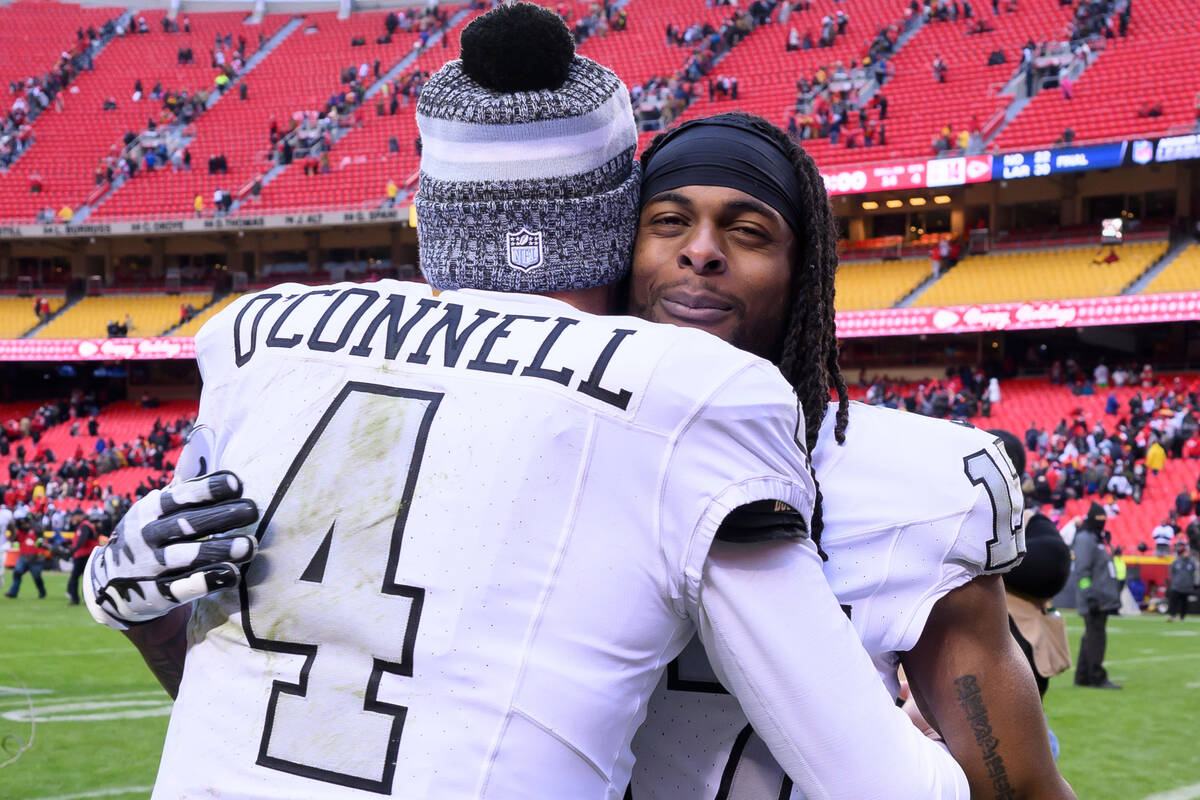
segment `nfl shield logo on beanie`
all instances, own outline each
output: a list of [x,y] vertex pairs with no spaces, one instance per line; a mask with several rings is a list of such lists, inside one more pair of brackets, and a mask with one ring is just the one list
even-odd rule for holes
[[507,251],[508,255],[507,260],[509,265],[522,272],[526,272],[541,266],[543,262],[543,250],[542,246],[543,236],[541,231],[532,232],[522,227],[519,231],[506,233]]

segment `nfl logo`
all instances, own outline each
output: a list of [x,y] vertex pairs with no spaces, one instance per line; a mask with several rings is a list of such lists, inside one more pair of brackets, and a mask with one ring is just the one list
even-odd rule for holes
[[527,272],[543,265],[542,231],[532,232],[524,227],[515,233],[511,232],[506,234],[508,261],[509,265],[522,272]]
[[1138,140],[1133,143],[1132,158],[1135,163],[1141,165],[1149,164],[1153,157],[1153,147],[1152,143],[1146,140]]

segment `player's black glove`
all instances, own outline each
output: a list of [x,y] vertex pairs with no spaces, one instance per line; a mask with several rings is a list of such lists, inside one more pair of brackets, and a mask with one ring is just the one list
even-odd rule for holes
[[88,608],[96,621],[118,630],[160,617],[180,605],[187,604],[214,591],[235,586],[241,578],[238,565],[249,561],[258,551],[255,536],[235,531],[258,521],[258,509],[252,500],[241,499],[242,483],[232,472],[219,471],[151,492],[134,504],[118,524],[110,541],[94,551],[88,562],[84,593]]

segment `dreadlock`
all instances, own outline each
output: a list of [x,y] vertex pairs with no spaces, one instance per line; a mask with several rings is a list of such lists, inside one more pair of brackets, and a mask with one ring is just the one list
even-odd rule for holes
[[[790,303],[778,364],[783,375],[793,387],[803,407],[806,445],[810,454],[814,451],[832,391],[838,398],[834,436],[837,444],[844,444],[849,418],[849,401],[846,381],[839,368],[834,308],[835,276],[838,264],[836,226],[823,180],[812,158],[776,126],[759,116],[735,111],[718,116],[737,120],[776,142],[792,163],[804,195],[798,199],[801,206],[812,211],[801,219],[801,229],[794,232],[798,244],[792,267]],[[811,528],[814,541],[820,548],[823,500],[814,470],[816,496]],[[659,134],[640,157],[644,170],[670,134]]]

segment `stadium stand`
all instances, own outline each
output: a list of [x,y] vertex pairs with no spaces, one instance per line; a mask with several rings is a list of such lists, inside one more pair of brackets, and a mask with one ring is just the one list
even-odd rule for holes
[[1093,247],[1004,252],[981,256],[967,256],[913,301],[916,306],[950,305],[1042,299],[1046,300],[1117,295],[1134,280],[1166,253],[1168,244],[1161,241],[1131,243],[1121,246],[1118,260],[1112,263],[1096,262],[1107,256],[1108,247],[1098,251]]
[[[25,453],[24,464],[45,463],[54,474],[67,461],[89,460],[91,475],[71,491],[47,499],[61,508],[91,507],[105,491],[132,495],[142,481],[170,476],[165,466],[176,462],[184,439],[179,430],[169,433],[167,448],[162,453],[164,470],[155,469],[149,465],[150,457],[147,439],[157,422],[172,426],[183,420],[194,420],[198,409],[197,400],[163,401],[151,409],[130,401],[119,401],[100,407],[95,418],[99,426],[96,437],[87,434],[86,419],[74,417],[44,428],[35,443],[31,437],[11,436],[9,455],[0,456],[0,473],[10,486],[23,486],[28,493],[38,481],[29,482],[28,477],[12,481],[12,463],[22,463],[18,457],[18,447]],[[18,420],[32,416],[41,403],[6,403],[0,406],[0,418],[9,432]],[[98,458],[97,439],[112,443],[116,457],[113,471],[104,471]],[[47,460],[41,457],[48,452],[53,454],[53,459]]]
[[81,6],[73,3],[41,2],[34,0],[20,0],[0,7],[0,85],[6,86],[49,70],[59,58],[61,53],[70,51],[78,45],[77,31],[101,27],[105,21],[118,17],[123,12],[122,8]]
[[134,323],[127,332],[128,336],[143,337],[157,336],[179,322],[181,304],[190,303],[198,309],[209,302],[211,295],[206,292],[174,295],[156,294],[120,294],[98,297],[85,297],[50,322],[37,333],[35,338],[52,339],[106,337],[106,326],[110,321],[122,322],[128,313]]
[[1200,287],[1200,245],[1193,244],[1182,252],[1143,288],[1143,293],[1159,293],[1193,291]]
[[[44,113],[33,125],[37,140],[0,181],[0,204],[6,217],[32,222],[44,207],[56,212],[64,206],[77,210],[97,187],[95,170],[105,156],[119,151],[127,132],[138,134],[147,128],[148,118],[158,119],[163,105],[148,98],[153,87],[160,82],[164,90],[187,90],[190,94],[213,87],[214,73],[208,58],[217,34],[243,35],[253,42],[260,31],[269,36],[269,26],[244,24],[245,12],[191,13],[191,33],[163,33],[160,22],[166,10],[147,10],[138,14],[146,18],[150,33],[130,33],[114,39],[95,59],[94,71],[81,75],[74,84],[79,91],[66,97],[64,110]],[[179,48],[191,47],[197,59],[193,65],[181,66],[176,62]],[[29,191],[29,175],[36,172],[43,178],[43,192],[35,194]],[[138,103],[132,100],[135,82],[141,80],[146,95]],[[115,100],[116,109],[101,110],[108,98]],[[157,208],[147,205],[141,212],[157,217]]]
[[[137,218],[150,213],[165,217],[193,216],[193,200],[199,193],[210,215],[214,189],[236,193],[274,167],[270,127],[273,119],[285,133],[294,119],[306,113],[322,111],[333,94],[347,91],[340,79],[343,70],[380,62],[381,75],[413,51],[418,32],[397,32],[389,45],[375,41],[384,33],[384,12],[362,12],[340,21],[335,11],[307,14],[302,24],[245,77],[249,98],[243,102],[235,96],[224,97],[196,125],[197,136],[189,145],[193,164],[191,172],[179,173],[163,170],[126,185],[98,209],[95,219]],[[288,188],[267,186],[257,203],[249,203],[246,212],[258,214],[306,207],[354,207],[368,188],[351,179],[351,173],[336,170],[324,176],[306,176],[297,162],[281,174],[295,173],[308,180]],[[210,156],[224,154],[228,163],[228,174],[208,175],[205,166]],[[359,121],[369,120],[364,107],[355,112]],[[366,44],[350,48],[350,40],[361,37]],[[387,132],[382,137],[379,152],[386,154]],[[375,79],[372,69],[364,82],[369,86]],[[382,181],[373,187],[380,196],[384,193]],[[403,117],[399,115],[383,118],[395,124]],[[404,146],[413,149],[412,137],[405,137]],[[403,121],[413,124],[410,108]]]
[[[241,214],[258,214],[294,210],[323,210],[333,208],[378,208],[386,196],[386,186],[389,178],[402,187],[417,170],[415,103],[405,99],[398,113],[390,115],[390,92],[385,101],[380,93],[370,98],[357,111],[356,125],[334,144],[329,153],[331,170],[326,174],[307,175],[298,163],[288,167],[265,186],[258,201],[242,203]],[[327,49],[331,58],[325,69],[331,78],[318,83],[326,92],[336,84],[337,71],[343,66],[337,59],[345,60],[345,43],[350,35],[344,24],[338,27],[338,35],[322,42],[309,43],[310,36],[283,45],[293,50],[302,45],[308,53],[315,47]],[[463,20],[450,31],[444,48],[440,41],[426,48],[404,71],[405,75],[418,71],[432,72],[457,55],[458,34],[467,20]],[[413,33],[396,39],[380,57],[384,73],[412,52],[417,35]],[[370,43],[383,31],[383,15],[359,14],[347,22],[363,16],[371,18],[363,33]],[[264,62],[263,67],[280,68],[281,51]],[[389,153],[389,141],[394,136],[400,152]],[[261,119],[257,124],[266,142],[267,122]],[[286,68],[278,78],[283,81],[294,80]],[[376,103],[384,102],[384,115],[377,114]],[[329,15],[327,26],[339,25],[333,15]],[[445,9],[452,18],[459,9],[450,7]]]
[[[1055,141],[1067,126],[1074,131],[1076,141],[1123,139],[1141,135],[1162,135],[1177,126],[1186,126],[1188,133],[1197,121],[1193,97],[1198,87],[1194,78],[1200,65],[1200,55],[1193,46],[1200,32],[1195,3],[1188,0],[1156,0],[1135,3],[1126,36],[1106,40],[1107,46],[1073,84],[1070,100],[1059,90],[1041,91],[995,142],[1003,148]],[[1158,103],[1160,116],[1148,117],[1140,114]]]
[[692,48],[667,45],[665,31],[668,24],[686,28],[694,23],[708,23],[718,28],[736,9],[729,6],[711,6],[691,0],[632,0],[625,7],[629,21],[629,30],[591,37],[579,47],[579,53],[613,68],[628,86],[640,85],[655,77],[667,78],[681,70]]
[[[817,0],[806,10],[794,11],[784,25],[769,24],[756,28],[715,67],[714,75],[738,76],[739,94],[736,104],[729,98],[708,98],[706,83],[699,87],[698,98],[683,116],[685,120],[731,110],[736,108],[760,115],[784,127],[797,99],[796,79],[814,75],[821,66],[831,72],[839,61],[848,69],[864,57],[869,44],[880,28],[902,22],[901,5],[891,0],[863,0],[849,9],[834,0]],[[788,52],[785,47],[788,30],[793,27],[814,34],[820,30],[822,17],[835,14],[839,10],[849,11],[849,18],[845,33],[835,38],[833,46]],[[831,162],[845,149],[830,145],[825,139],[811,139],[803,142],[804,147],[821,163]],[[871,152],[871,157],[884,158],[890,155],[886,148]],[[850,153],[861,160],[862,153]]]
[[[15,339],[27,333],[40,323],[34,310],[35,298],[21,297],[0,297],[0,339]],[[57,312],[65,302],[62,298],[46,298],[52,314]]]
[[194,336],[210,318],[240,297],[242,293],[232,293],[202,309],[189,321],[170,331],[170,336]]
[[927,259],[892,261],[873,260],[869,261],[845,261],[840,264],[836,276],[836,306],[838,311],[891,308],[931,274],[931,262]]
[[[191,169],[177,171],[165,166],[152,172],[144,170],[101,203],[90,218],[97,221],[128,218],[167,218],[192,215],[194,197],[199,193],[211,213],[213,191],[219,187],[230,192],[254,175],[255,170],[266,171],[270,165],[264,161],[271,148],[265,138],[265,122],[282,102],[287,109],[285,119],[289,118],[293,109],[281,95],[284,83],[267,84],[261,68],[243,74],[249,90],[246,102],[239,101],[235,91],[229,91],[193,124],[194,137],[188,142],[187,149],[191,157]],[[250,56],[256,48],[258,32],[268,39],[290,19],[287,15],[266,15],[259,26],[243,26],[240,20],[230,29],[254,42],[246,48]],[[224,155],[228,164],[228,174],[209,174],[207,167],[210,157]],[[256,139],[252,133],[261,129],[264,133],[262,139]],[[207,15],[194,14],[193,20],[205,20]],[[207,48],[196,57],[203,58]]]
[[[1066,387],[1050,385],[1043,378],[1004,382],[1004,400],[993,407],[992,419],[975,421],[977,425],[985,427],[1003,427],[1021,436],[1032,421],[1039,427],[1052,430],[1063,418],[1069,421],[1082,416],[1088,429],[1100,421],[1110,432],[1121,417],[1125,417],[1129,399],[1139,392],[1151,393],[1138,386],[1098,390],[1095,395],[1075,396]],[[1115,544],[1123,545],[1127,552],[1134,552],[1137,542],[1149,540],[1150,531],[1166,516],[1182,484],[1193,489],[1200,474],[1200,460],[1168,459],[1161,474],[1147,477],[1145,493],[1140,504],[1130,499],[1118,500],[1119,514],[1110,520],[1108,529],[1112,531]],[[1076,515],[1084,514],[1093,497],[1068,500],[1062,514],[1064,521]],[[1105,414],[1105,404],[1109,391],[1117,397],[1120,411],[1117,415]],[[1184,376],[1194,381],[1196,376]]]
[[[386,70],[411,53],[415,34],[398,32],[390,44],[378,43],[385,11],[363,11],[339,21],[333,11],[306,14],[302,25],[244,77],[248,98],[225,97],[195,122],[191,173],[143,172],[106,199],[91,215],[96,220],[191,216],[194,196],[200,195],[209,214],[214,189],[240,193],[271,166],[267,128],[272,115],[284,126],[296,113],[319,108],[337,88],[340,69],[365,61]],[[145,10],[150,33],[118,36],[95,58],[95,70],[80,77],[62,112],[48,111],[33,124],[36,142],[0,180],[0,216],[29,223],[43,209],[78,208],[95,192],[95,166],[128,131],[140,132],[157,107],[148,100],[131,101],[133,81],[192,91],[212,87],[211,50],[215,33],[229,33],[249,39],[248,56],[290,18],[269,14],[259,25],[245,25],[242,12],[192,12],[190,34],[162,32],[163,10]],[[998,125],[1013,98],[999,92],[1019,75],[1020,51],[1024,43],[1065,40],[1073,7],[1054,0],[1022,0],[1017,11],[994,13],[990,2],[975,3],[973,18],[926,22],[888,58],[888,79],[880,91],[888,100],[885,143],[866,149],[847,145],[863,143],[857,113],[849,113],[837,145],[827,138],[807,139],[805,146],[823,167],[933,155],[932,141],[947,126],[955,140],[961,132],[981,128],[984,138]],[[1002,131],[995,145],[1006,147],[1048,146],[1060,136],[1068,113],[1078,141],[1174,129],[1193,122],[1194,81],[1168,79],[1193,74],[1195,21],[1187,15],[1190,0],[1145,0],[1137,5],[1126,39],[1116,38],[1075,83],[1075,99],[1065,101],[1057,90],[1044,90]],[[793,11],[786,22],[757,26],[695,84],[695,98],[682,119],[737,108],[761,114],[785,127],[795,106],[797,78],[861,64],[882,28],[893,37],[905,28],[907,8],[894,0],[858,0],[851,9],[835,0],[814,0],[809,8]],[[356,112],[358,125],[332,147],[329,174],[313,176],[291,166],[265,185],[258,201],[244,203],[239,213],[375,208],[384,203],[389,179],[407,189],[417,163],[412,103],[392,114],[377,114],[375,96]],[[693,48],[666,43],[666,27],[727,21],[735,9],[691,0],[632,0],[624,6],[629,28],[590,36],[579,51],[612,66],[631,86],[682,73]],[[110,17],[121,9],[83,9],[77,6],[22,0],[1,10],[20,23],[1,27],[7,30],[35,27],[48,33],[29,50],[17,39],[0,40],[4,64],[20,64],[18,72],[42,70],[71,39],[75,24]],[[788,30],[819,32],[823,16],[848,11],[847,28],[830,46],[787,51]],[[457,53],[457,33],[474,12],[458,22],[446,43],[429,46],[407,70],[433,70]],[[738,101],[708,96],[708,78],[737,77]],[[1139,122],[1127,92],[1163,105],[1162,117]],[[227,156],[228,175],[208,175],[204,167],[210,155]],[[196,65],[176,66],[176,53],[184,45],[196,51]],[[947,63],[946,81],[938,82],[931,66],[936,55]],[[1004,51],[1008,63],[987,67],[989,52]],[[568,7],[575,19],[586,10],[584,2],[547,4]],[[42,176],[43,193],[29,192],[29,176]],[[98,110],[109,96],[118,103],[115,111]],[[993,29],[983,33],[967,32],[982,20]],[[873,126],[881,123],[878,107],[867,112]],[[639,137],[644,146],[656,133],[648,130]],[[394,154],[387,145],[394,136],[400,146]],[[358,35],[363,46],[348,45]]]
[[[967,34],[974,20],[928,23],[894,58],[895,77],[882,88],[890,100],[887,131],[889,142],[894,142],[889,158],[934,156],[931,141],[947,125],[953,134],[978,129],[987,135],[989,122],[1014,99],[1000,93],[1015,74],[1023,45],[1030,40],[1036,43],[1064,38],[1073,9],[1055,0],[1022,0],[1018,11],[993,14],[990,2],[976,3],[978,18],[995,27],[990,33]],[[939,54],[948,66],[945,83],[936,81],[931,64]],[[1008,59],[1005,65],[987,66],[988,53],[1001,49]],[[843,152],[840,156],[831,155],[841,161],[853,159],[856,154]]]

